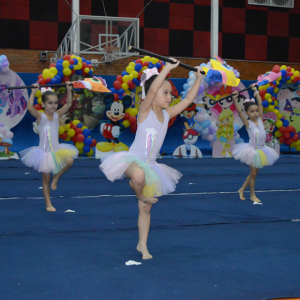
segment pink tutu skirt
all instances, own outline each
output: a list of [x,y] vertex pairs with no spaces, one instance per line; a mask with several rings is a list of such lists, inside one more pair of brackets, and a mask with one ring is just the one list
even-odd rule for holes
[[277,160],[279,157],[275,150],[267,146],[264,146],[260,149],[255,149],[252,147],[250,147],[248,143],[241,143],[233,146],[233,149],[232,154],[235,159],[240,161],[246,164],[259,169],[265,166],[269,166],[274,164]]
[[26,166],[31,167],[35,170],[39,172],[46,173],[51,173],[55,174],[59,173],[62,168],[66,166],[68,160],[71,156],[74,159],[78,157],[78,151],[76,147],[68,144],[61,144],[55,148],[53,152],[47,152],[38,147],[31,147],[20,152],[21,160]]
[[145,197],[156,197],[168,194],[174,191],[179,180],[183,176],[180,172],[164,164],[160,164],[156,163],[152,165],[149,165],[139,159],[138,157],[127,152],[119,152],[112,155],[109,155],[102,159],[101,160],[102,162],[99,167],[105,175],[107,179],[113,182],[117,179],[124,179],[124,173],[128,167],[134,161],[138,166],[142,168],[145,174],[145,178],[146,184],[144,188],[143,193]]

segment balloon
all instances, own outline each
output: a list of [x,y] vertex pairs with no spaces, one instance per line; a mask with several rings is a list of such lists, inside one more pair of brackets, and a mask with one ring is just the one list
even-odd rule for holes
[[129,121],[131,124],[137,123],[136,122],[137,120],[135,116],[130,116]]
[[124,120],[129,120],[130,116],[131,115],[127,112],[126,111],[124,118]]
[[279,138],[280,137],[284,134],[279,131],[277,131],[274,133],[275,137]]
[[130,124],[129,120],[125,120],[121,123],[126,127],[129,127],[130,125]]
[[69,68],[64,68],[63,71],[62,71],[65,76],[70,76],[72,72]]
[[120,82],[121,83],[123,83],[123,79],[121,75],[118,75],[116,78],[116,80]]
[[78,134],[77,137],[77,141],[79,142],[83,142],[85,138],[86,137],[82,134]]
[[[82,129],[81,128],[77,128],[76,130],[75,128],[75,134],[76,136],[80,134],[82,134]],[[73,124],[75,121],[79,121],[77,120],[73,121]]]
[[293,141],[291,140],[293,139],[289,139],[286,141],[285,142],[286,145],[291,145]]
[[43,78],[45,79],[51,76],[49,75],[51,74],[49,70],[48,69],[44,69],[43,72]]
[[292,138],[293,141],[296,142],[299,140],[299,134],[297,133],[296,132]]
[[63,133],[63,134],[59,136],[62,140],[65,140],[68,136],[66,132]]
[[95,147],[97,143],[98,142],[94,139],[92,139],[92,145],[91,143],[90,147]]
[[295,128],[292,126],[287,126],[286,131],[290,133],[291,133],[295,131]]
[[93,142],[93,140],[89,137],[88,137],[84,139],[84,144],[88,146],[91,146]]
[[[286,131],[286,127],[283,126],[279,128],[279,130],[281,133],[285,133]],[[278,121],[275,123],[276,127],[279,127],[276,125]],[[281,120],[281,122],[282,122],[282,121]]]
[[113,84],[113,85],[117,90],[121,88],[121,82],[119,81],[115,81]]
[[88,129],[84,129],[82,132],[82,134],[86,137],[88,137],[90,135],[91,131],[87,128]]
[[[77,141],[75,145],[78,149],[83,149],[84,145],[84,143],[83,142],[79,142]],[[78,136],[77,139],[78,141]]]
[[75,134],[75,130],[71,128],[71,129],[68,130],[67,133],[69,137],[73,137]]
[[77,126],[77,128],[82,128],[83,126],[83,124],[82,123],[78,123]]
[[283,126],[283,122],[281,120],[277,120],[275,124],[277,128],[278,127],[279,128]]
[[131,66],[127,66],[126,70],[129,74],[134,71],[134,68]]
[[123,83],[121,86],[124,91],[128,90],[129,87],[127,83],[129,82],[129,81],[126,83]]
[[63,126],[59,126],[59,135],[62,135],[65,131],[65,130]]
[[283,134],[283,138],[286,140],[288,140],[290,137],[290,133],[286,132]]

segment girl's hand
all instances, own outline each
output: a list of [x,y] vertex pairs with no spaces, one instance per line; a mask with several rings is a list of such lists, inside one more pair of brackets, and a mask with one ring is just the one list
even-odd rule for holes
[[194,67],[197,68],[197,72],[193,72],[196,77],[198,80],[202,80],[204,76],[205,75],[203,75],[199,72],[203,71],[202,68],[197,66],[198,67]]
[[70,81],[67,81],[66,84],[67,84],[66,89],[67,87],[67,91],[72,91],[73,87]]
[[34,87],[36,87],[31,89],[32,93],[34,93],[35,96],[35,94],[39,89],[39,84],[33,84]]
[[233,94],[233,98],[236,99],[237,99],[239,94],[238,91],[234,91]]
[[167,61],[166,66],[169,70],[175,69],[179,64],[181,62],[173,58],[169,58],[174,62],[176,63],[174,64],[168,63]]
[[254,92],[258,91],[257,90],[257,88],[255,84],[252,84],[251,87]]

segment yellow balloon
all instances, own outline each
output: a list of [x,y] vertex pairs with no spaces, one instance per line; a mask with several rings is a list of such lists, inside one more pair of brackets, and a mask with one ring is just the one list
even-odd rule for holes
[[277,86],[274,90],[274,94],[275,92],[277,94],[279,90]]
[[68,130],[67,133],[69,137],[73,137],[75,134],[75,130],[71,128],[71,129]]
[[64,127],[63,126],[59,126],[59,135],[63,134],[65,131]]
[[83,149],[77,149],[79,150],[79,154],[83,154],[84,153]]
[[133,78],[134,78],[132,74],[129,74],[128,76],[129,80],[133,80]]
[[272,103],[274,101],[270,98],[269,98],[266,100],[270,103]]
[[281,76],[276,80],[280,81],[282,78],[282,76]]
[[264,99],[267,100],[271,98],[272,98],[272,97],[270,93],[266,93],[264,96]]
[[294,74],[295,77],[298,77],[300,73],[298,72],[300,71],[295,71]]
[[68,68],[70,64],[69,61],[65,60],[65,62],[64,60],[62,64],[64,68]]
[[131,111],[131,116],[136,116],[138,114],[138,110],[136,108],[132,108]]
[[[274,109],[273,113],[274,112],[277,116],[279,112],[279,110],[278,109]],[[276,107],[276,104],[275,105]]]
[[70,128],[70,124],[66,124],[64,127],[65,131],[68,131]]
[[275,108],[274,105],[270,105],[267,107],[267,111],[272,112],[274,109]]
[[132,78],[137,78],[138,76],[138,72],[136,71],[134,71],[130,74],[134,77]]
[[54,73],[50,73],[50,78],[54,78],[55,76],[55,74]]
[[55,75],[58,73],[57,69],[54,67],[52,67],[48,70],[51,70],[49,71]]
[[278,106],[279,103],[278,100],[275,100],[274,102],[276,107],[277,106]]
[[38,90],[35,95],[35,97],[40,98],[41,96],[41,92],[42,91]]
[[127,91],[129,87],[127,83],[123,83],[121,86],[124,91]]
[[82,142],[76,142],[75,147],[76,145],[77,149],[83,149],[84,145],[84,143]]
[[71,58],[74,59],[72,58],[77,58],[76,55],[72,55]]
[[134,68],[136,64],[134,62],[130,62],[129,65],[130,66],[132,66]]
[[130,125],[130,124],[129,120],[125,120],[121,123],[126,127],[129,127]]
[[292,80],[289,80],[285,82],[288,83],[288,84],[292,82]]
[[134,71],[134,68],[132,66],[128,66],[126,69],[126,72],[130,73],[129,74]]
[[82,63],[82,58],[78,56],[78,57],[75,58],[78,60],[78,62]]
[[68,68],[64,68],[63,70],[63,74],[66,76],[67,76],[71,75],[72,71]]
[[78,66],[76,65],[74,65],[73,70],[78,70]]
[[295,72],[295,69],[293,68],[290,70],[293,72]]
[[44,69],[42,75],[43,73],[43,78],[45,79],[51,76],[49,75],[51,74],[49,69]]
[[84,126],[81,128],[83,132],[84,129],[88,129],[88,127],[86,126]]
[[151,58],[149,56],[145,56],[144,59],[144,61],[150,61]]
[[280,67],[280,70],[286,70],[287,68],[287,66],[283,65]]
[[41,98],[38,98],[37,100],[38,104],[42,104],[42,102]]
[[265,84],[264,86],[260,86],[259,89],[260,90],[266,90],[267,88],[267,86]]
[[143,71],[147,69],[149,68],[146,66],[142,68],[142,72]]
[[124,75],[122,78],[124,83],[126,83],[130,80],[129,79],[128,75]]
[[81,70],[82,68],[82,63],[80,62],[78,62],[77,67],[78,70]]
[[294,80],[295,77],[293,75],[290,79],[291,81]]
[[88,156],[92,156],[94,154],[94,150],[91,148],[89,152],[87,154]]
[[300,151],[300,145],[298,145],[297,147],[296,145],[296,149],[295,147],[296,151]]
[[150,63],[151,61],[154,65],[156,60],[154,57],[153,57],[150,59]]
[[283,134],[279,131],[278,130],[274,133],[275,137],[277,137],[278,138],[282,136]]
[[279,128],[283,126],[283,122],[281,120],[277,120],[275,124],[277,128]]
[[299,139],[296,143],[295,141],[296,146],[299,146],[300,145],[300,141]]
[[296,147],[295,142],[292,142],[290,145],[291,148],[295,148]]
[[39,110],[39,112],[44,113],[44,112],[43,108],[42,110]]
[[63,141],[67,141],[66,142],[71,140],[71,137],[69,136]]
[[79,120],[76,120],[72,121],[73,125],[77,126],[80,122]]
[[280,119],[284,116],[279,112],[277,116],[278,119]]
[[89,68],[85,68],[84,71],[86,73],[88,73],[90,69]]

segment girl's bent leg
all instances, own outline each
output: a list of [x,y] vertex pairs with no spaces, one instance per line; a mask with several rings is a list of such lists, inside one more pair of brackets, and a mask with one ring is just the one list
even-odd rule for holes
[[52,212],[57,210],[52,206],[52,204],[50,198],[50,188],[51,174],[46,173],[42,173],[42,183],[44,198],[45,198],[46,208],[47,211],[51,211]]
[[147,242],[150,225],[150,221],[151,215],[150,213],[152,205],[148,205],[142,201],[138,200],[139,215],[138,220],[139,238],[139,242],[137,246],[137,250],[142,253],[142,258],[145,259],[151,259],[152,257],[147,248]]
[[57,188],[57,183],[61,175],[65,173],[65,172],[69,170],[69,169],[73,164],[74,161],[72,157],[70,157],[69,159],[68,157],[67,165],[58,173],[53,176],[53,178],[51,186],[51,187],[54,192]]
[[255,181],[257,176],[258,170],[258,169],[251,166],[250,167],[250,178],[249,182],[250,188],[250,199],[254,202],[262,202],[256,197],[255,192]]

